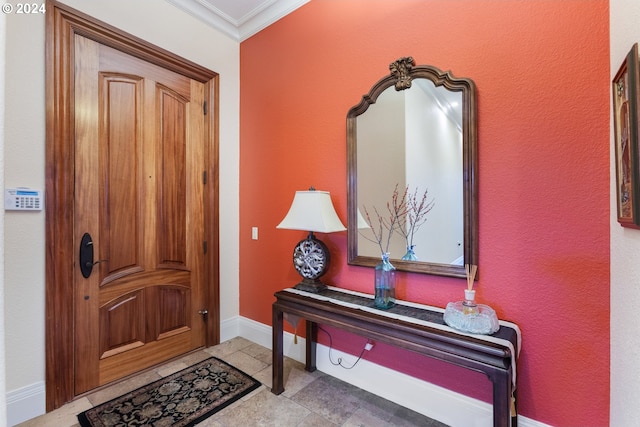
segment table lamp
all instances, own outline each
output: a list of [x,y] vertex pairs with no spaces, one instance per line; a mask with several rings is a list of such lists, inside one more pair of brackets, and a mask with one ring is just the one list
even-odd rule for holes
[[327,287],[319,279],[328,269],[330,258],[329,252],[325,244],[315,237],[314,232],[327,233],[347,230],[338,217],[330,198],[330,193],[325,191],[317,191],[312,187],[307,191],[296,191],[291,207],[285,217],[276,228],[308,231],[309,233],[306,239],[302,240],[295,246],[293,254],[293,263],[296,270],[302,277],[302,281],[295,286],[296,289],[316,293],[321,291]]

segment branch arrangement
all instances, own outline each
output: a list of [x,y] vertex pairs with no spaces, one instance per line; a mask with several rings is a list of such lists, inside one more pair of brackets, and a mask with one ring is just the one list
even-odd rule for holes
[[418,196],[418,189],[416,188],[412,194],[408,194],[409,187],[407,187],[402,200],[407,200],[403,210],[405,214],[399,218],[397,231],[405,238],[407,247],[413,246],[413,239],[415,234],[418,230],[427,220],[427,215],[431,210],[435,204],[434,200],[427,201],[428,191],[426,189],[420,198]]
[[427,220],[427,215],[434,206],[434,199],[428,201],[428,190],[426,190],[419,196],[417,187],[411,194],[409,190],[409,186],[405,187],[404,192],[400,193],[398,187],[396,183],[392,196],[391,201],[386,204],[387,213],[383,216],[374,205],[373,209],[375,216],[375,223],[367,209],[363,206],[366,221],[373,234],[373,239],[361,233],[364,238],[374,243],[378,244],[382,254],[388,253],[391,239],[394,232],[398,233],[405,239],[407,248],[412,247],[414,235],[418,230]]

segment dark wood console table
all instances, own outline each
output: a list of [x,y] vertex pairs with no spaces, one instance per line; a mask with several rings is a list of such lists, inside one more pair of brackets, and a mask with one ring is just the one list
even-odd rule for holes
[[365,337],[409,350],[472,370],[484,373],[493,383],[493,423],[495,427],[517,426],[514,398],[515,388],[515,360],[518,354],[519,330],[515,325],[502,321],[499,331],[490,336],[461,334],[444,324],[442,311],[425,306],[400,302],[390,310],[376,310],[373,306],[373,299],[364,295],[334,288],[330,288],[316,295],[291,289],[275,292],[276,301],[272,304],[273,352],[272,393],[277,394],[284,392],[283,375],[283,328],[284,312],[306,319],[306,371],[316,371],[316,349],[318,324],[330,325]]

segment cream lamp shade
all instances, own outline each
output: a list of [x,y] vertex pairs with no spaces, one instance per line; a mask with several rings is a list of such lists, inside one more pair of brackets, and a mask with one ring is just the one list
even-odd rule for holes
[[327,286],[318,279],[327,271],[330,260],[330,255],[328,249],[324,243],[314,237],[314,232],[329,233],[347,230],[339,218],[332,204],[329,192],[323,191],[317,191],[312,188],[308,191],[296,191],[291,207],[285,217],[276,228],[308,231],[309,233],[306,239],[301,240],[295,247],[293,253],[293,266],[302,277],[302,281],[294,287],[299,290],[316,293],[323,291]]
[[276,228],[327,233],[342,231],[347,230],[339,218],[335,210],[330,197],[330,193],[325,191],[309,190],[307,191],[296,191],[294,199],[288,212],[285,217]]

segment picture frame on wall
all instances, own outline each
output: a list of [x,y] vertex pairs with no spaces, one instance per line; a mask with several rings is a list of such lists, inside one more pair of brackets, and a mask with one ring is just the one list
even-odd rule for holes
[[638,170],[640,162],[639,158],[638,135],[638,86],[639,82],[638,43],[632,47],[619,69],[612,82],[614,130],[617,212],[617,220],[622,227],[640,228],[640,182]]

